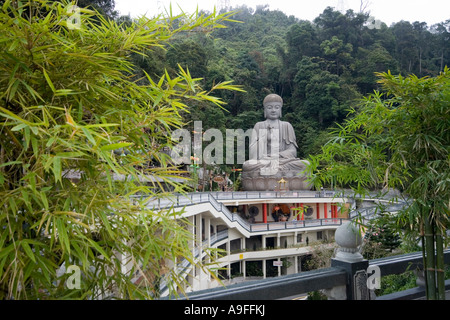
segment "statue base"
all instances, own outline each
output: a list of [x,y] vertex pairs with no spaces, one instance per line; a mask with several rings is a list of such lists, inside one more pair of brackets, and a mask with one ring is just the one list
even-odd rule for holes
[[241,180],[242,186],[244,191],[280,191],[311,190],[312,186],[305,180],[307,179],[305,175],[299,175],[299,171],[289,170],[287,171],[280,171],[273,175],[262,175],[258,172],[242,172]]

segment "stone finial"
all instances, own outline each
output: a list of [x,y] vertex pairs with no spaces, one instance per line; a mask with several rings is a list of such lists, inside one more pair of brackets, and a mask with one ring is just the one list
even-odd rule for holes
[[359,252],[359,247],[362,242],[362,238],[360,233],[357,227],[350,221],[345,221],[342,225],[337,228],[335,234],[335,240],[339,247],[336,255],[335,259],[348,262],[355,262],[364,260],[362,256]]

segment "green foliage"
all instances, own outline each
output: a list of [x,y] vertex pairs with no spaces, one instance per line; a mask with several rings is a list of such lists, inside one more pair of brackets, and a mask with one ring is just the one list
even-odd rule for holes
[[380,282],[381,284],[381,288],[376,290],[375,292],[377,296],[387,295],[388,294],[414,288],[417,287],[416,281],[416,277],[412,271],[410,271],[399,275],[393,274],[395,275],[389,275],[382,277]]
[[445,232],[450,224],[448,201],[450,197],[450,129],[450,70],[446,68],[439,76],[419,78],[413,75],[407,77],[395,76],[388,72],[379,74],[379,81],[384,93],[377,92],[366,97],[358,111],[353,110],[353,116],[345,121],[329,143],[324,146],[321,154],[311,157],[311,165],[309,169],[313,177],[313,183],[318,187],[324,184],[353,187],[357,193],[363,194],[369,189],[396,188],[411,200],[411,205],[397,215],[394,221],[417,237],[421,235],[425,263],[428,270],[428,297],[434,300],[436,287],[440,290],[439,295],[443,298],[443,271],[439,271],[436,280],[434,276],[434,269],[443,270],[443,251]]
[[307,296],[307,300],[328,300],[328,298],[325,294],[320,291],[312,291],[314,292],[309,292]]
[[[105,19],[94,11],[80,9],[81,26],[75,29],[68,27],[69,3],[39,0],[22,2],[5,1],[0,9],[0,144],[0,299],[96,299],[111,296],[117,298],[152,298],[158,295],[160,278],[164,275],[171,290],[181,281],[181,277],[165,266],[167,260],[186,259],[195,264],[188,245],[190,235],[172,211],[160,212],[148,210],[138,194],[164,196],[169,189],[182,190],[182,186],[171,179],[181,172],[171,165],[163,149],[171,147],[170,131],[184,124],[179,112],[187,109],[189,100],[221,106],[224,101],[210,95],[213,90],[236,89],[227,82],[216,84],[209,92],[201,88],[199,79],[193,79],[186,69],[180,68],[174,77],[164,72],[157,80],[146,75],[146,86],[132,80],[134,66],[131,61],[131,54],[140,54],[151,48],[160,48],[177,33],[195,30],[210,31],[229,19],[230,14],[147,18],[121,24]],[[81,270],[82,276],[80,289],[68,289],[64,283],[70,274],[57,275],[57,270],[62,266],[77,265]],[[158,167],[149,166],[151,161],[159,163]],[[126,263],[130,272],[122,272]]]
[[401,230],[389,214],[381,213],[369,221],[367,225],[367,229],[365,233],[362,253],[365,259],[371,260],[384,257],[392,254],[392,251],[400,247],[402,241],[401,236]]
[[[399,22],[390,27],[383,23],[375,28],[368,26],[368,15],[349,11],[344,14],[331,8],[325,9],[313,22],[300,20],[276,10],[268,10],[264,5],[254,10],[244,5],[233,9],[236,13],[235,19],[244,22],[228,24],[228,28],[217,30],[215,42],[207,45],[208,55],[215,58],[207,60],[205,73],[202,77],[209,80],[218,79],[224,80],[233,79],[245,89],[245,93],[237,92],[225,92],[220,96],[228,102],[227,127],[234,128],[242,122],[234,119],[260,111],[262,101],[268,93],[273,92],[282,96],[284,101],[283,118],[293,124],[299,146],[299,156],[303,157],[320,152],[319,146],[325,133],[343,122],[355,100],[379,88],[375,72],[388,72],[405,75],[411,74],[437,76],[449,62],[448,23],[444,22],[430,27],[423,23],[413,23]],[[197,68],[202,59],[192,62],[189,68]],[[190,34],[185,41],[194,41]],[[194,43],[203,43],[197,36]],[[187,54],[180,52],[179,59]],[[406,24],[408,34],[403,33]]]

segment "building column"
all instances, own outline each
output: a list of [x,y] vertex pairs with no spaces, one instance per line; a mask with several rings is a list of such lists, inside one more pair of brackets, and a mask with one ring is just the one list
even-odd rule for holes
[[208,248],[211,247],[211,220],[208,216],[208,218],[205,218],[205,237],[207,241],[207,246]]
[[264,259],[263,258],[262,263],[263,279],[266,279],[266,259]]
[[304,210],[303,212],[304,208],[304,204],[302,202],[300,205],[301,213],[301,215],[300,220],[304,220]]
[[320,204],[318,203],[316,203],[316,215],[317,219],[320,219]]
[[267,223],[267,203],[263,203],[263,223]]
[[[211,246],[211,221],[210,217],[205,217],[205,237],[207,241],[207,247],[210,248]],[[206,275],[207,275],[208,283],[207,282],[208,287],[211,282],[211,278],[212,276],[210,272],[207,272]],[[211,261],[211,257],[208,255],[206,255],[206,263],[210,263]]]
[[[279,266],[277,267],[278,269],[278,276],[281,276],[281,268],[283,267]],[[279,262],[281,262],[281,259],[279,258],[276,260]]]
[[[195,216],[188,217],[190,224],[188,227],[190,230],[192,238],[189,244],[193,257],[195,257],[196,239],[196,237]],[[193,265],[191,265],[190,275],[188,278],[188,280],[191,286],[194,287],[195,278],[196,274],[196,267]]]
[[231,253],[230,248],[230,239],[229,237],[227,238],[226,247],[228,261],[227,270],[228,279],[230,280],[231,278],[231,264],[230,257]]
[[327,219],[328,218],[328,214],[327,203],[324,203],[324,218]]
[[201,246],[202,242],[202,214],[199,214],[195,216],[196,220],[196,229],[195,231],[196,235],[196,239],[197,243],[196,244],[197,246]]
[[[199,214],[195,216],[196,221],[195,232],[196,242],[196,246],[198,249],[198,257],[195,259],[201,260],[203,248],[202,233],[203,228],[202,223],[202,214]],[[195,276],[194,281],[197,282],[197,287],[201,289],[201,284],[202,270],[197,267],[193,267],[196,269],[195,272]],[[195,289],[195,284],[194,287]]]

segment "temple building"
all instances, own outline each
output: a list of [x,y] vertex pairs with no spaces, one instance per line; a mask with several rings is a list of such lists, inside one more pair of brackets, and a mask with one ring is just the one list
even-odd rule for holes
[[[188,219],[192,240],[190,246],[196,259],[202,259],[205,264],[210,262],[209,249],[220,249],[221,256],[214,256],[215,262],[212,266],[221,283],[210,274],[186,261],[171,262],[169,267],[178,268],[180,274],[185,274],[186,286],[183,290],[188,292],[211,288],[237,282],[297,273],[305,269],[305,264],[308,260],[314,247],[333,243],[335,230],[348,218],[349,211],[355,204],[352,199],[341,197],[337,192],[293,191],[279,192],[275,191],[257,192],[245,191],[243,192],[228,192],[192,193],[150,203],[149,206],[163,208],[173,205],[183,211],[182,216]],[[160,292],[164,295],[166,289],[163,284]]]
[[[283,101],[278,95],[270,94],[263,101],[265,121],[256,123],[249,142],[249,159],[242,164],[242,183],[243,191],[223,192],[197,192],[181,195],[174,194],[171,198],[149,200],[148,207],[156,209],[174,208],[181,211],[181,216],[190,222],[187,227],[192,235],[190,246],[194,257],[205,264],[209,264],[213,274],[185,260],[167,262],[167,266],[172,268],[186,280],[181,291],[190,292],[229,284],[237,282],[297,273],[307,270],[312,250],[318,246],[329,246],[333,244],[335,231],[349,216],[349,211],[355,208],[355,201],[339,192],[331,191],[312,191],[305,172],[308,162],[297,158],[297,144],[294,131],[291,124],[280,120]],[[163,278],[161,282],[161,296],[169,292]]]

